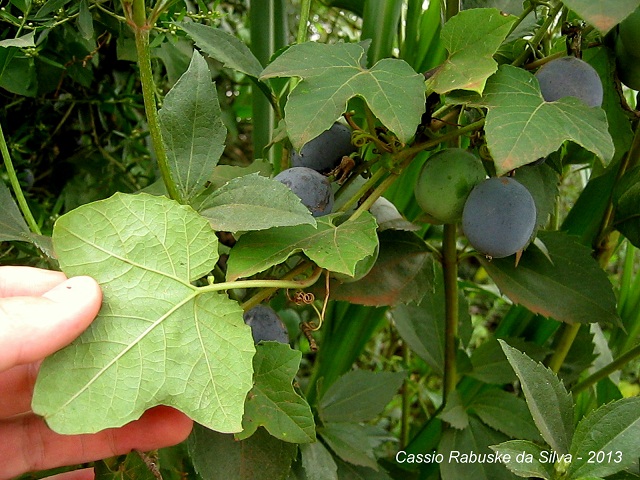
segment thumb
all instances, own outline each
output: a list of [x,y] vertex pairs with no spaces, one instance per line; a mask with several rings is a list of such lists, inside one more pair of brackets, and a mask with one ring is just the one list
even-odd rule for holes
[[61,283],[41,296],[31,296],[0,298],[0,371],[19,365],[37,361],[65,346],[82,333],[96,316],[101,305],[102,295],[97,282],[90,277],[82,276],[69,279]]

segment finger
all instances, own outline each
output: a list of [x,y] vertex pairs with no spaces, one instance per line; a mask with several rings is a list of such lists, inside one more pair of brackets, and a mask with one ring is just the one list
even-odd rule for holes
[[2,474],[6,474],[10,478],[27,472],[83,463],[127,453],[134,449],[146,451],[174,445],[186,439],[192,429],[192,420],[173,408],[161,406],[148,410],[141,418],[118,429],[110,429],[94,434],[67,436],[57,434],[50,430],[41,418],[34,415],[28,415],[0,421],[0,437],[10,441],[0,442],[0,458],[8,459],[9,465],[4,467]]
[[0,419],[6,418],[12,416],[31,412],[31,402],[34,387],[39,367],[39,363],[29,363],[31,364],[19,365],[4,372],[0,373],[0,406]]
[[0,372],[17,365],[29,363],[41,359],[65,346],[82,333],[98,313],[102,297],[99,285],[91,277],[74,277],[59,284],[39,297],[18,297],[0,298]]
[[67,278],[64,273],[60,272],[29,267],[19,266],[2,266],[0,269],[0,297],[21,296],[39,296],[63,282]]
[[93,468],[77,470],[56,475],[44,478],[44,480],[94,480],[95,476]]

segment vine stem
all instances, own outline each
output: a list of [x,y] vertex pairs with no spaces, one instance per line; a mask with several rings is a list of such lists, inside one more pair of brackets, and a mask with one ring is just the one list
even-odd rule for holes
[[149,35],[152,25],[147,23],[144,0],[122,0],[124,12],[128,22],[134,32],[140,78],[146,115],[152,144],[156,155],[160,173],[170,198],[184,204],[183,199],[171,174],[167,154],[162,138],[155,96],[155,88],[151,63],[149,40]]
[[[531,46],[535,47],[540,44],[544,37],[547,33],[547,31],[564,5],[562,2],[558,2],[558,3],[549,13],[545,21],[541,26],[529,43]],[[521,66],[526,60],[530,53],[526,47],[524,50],[512,63],[513,66]]]
[[304,43],[307,39],[308,23],[310,14],[311,0],[302,0],[301,4],[300,17],[296,39],[297,44]]
[[640,356],[640,345],[638,345],[622,355],[604,367],[594,373],[581,382],[577,384],[572,388],[572,392],[574,395],[588,388],[606,377],[612,373],[623,368],[626,364]]
[[458,265],[456,235],[456,224],[445,224],[443,228],[443,235],[442,256],[445,302],[445,348],[443,390],[443,405],[446,401],[450,394],[454,392],[457,384],[456,343],[457,336],[459,311],[457,278],[458,274]]
[[1,125],[0,126],[0,148],[8,176],[18,204],[23,215],[31,231],[36,234],[40,235],[41,231],[28,205],[16,174]]

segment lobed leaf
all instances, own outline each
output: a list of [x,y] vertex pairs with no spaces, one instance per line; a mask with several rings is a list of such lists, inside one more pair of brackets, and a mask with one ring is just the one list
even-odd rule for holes
[[537,79],[530,73],[522,69],[504,64],[487,82],[482,97],[458,95],[450,97],[453,101],[488,108],[485,126],[487,144],[494,161],[497,174],[502,175],[512,170],[546,156],[555,151],[567,140],[574,142],[599,156],[605,163],[612,159],[614,152],[614,145],[608,127],[606,115],[601,108],[590,108],[576,98],[566,97],[554,102],[545,102],[541,95]]
[[341,219],[341,215],[329,215],[317,218],[317,229],[310,225],[300,225],[289,227],[279,227],[261,231],[247,233],[240,238],[232,250],[229,258],[227,276],[231,280],[249,276],[281,263],[295,253],[302,252],[318,265],[331,271],[353,275],[357,263],[373,253],[377,245],[376,224],[374,217],[367,212],[354,221],[349,220],[336,226],[337,220]]
[[298,150],[306,143],[330,128],[337,118],[345,112],[348,100],[358,95],[365,100],[375,116],[398,137],[401,142],[406,142],[412,137],[424,111],[425,91],[423,76],[418,74],[403,60],[393,59],[382,59],[370,69],[364,69],[365,51],[361,45],[340,43],[332,45],[309,42],[291,46],[262,71],[261,80],[277,77],[298,77],[302,79],[290,95],[285,108],[285,120],[289,137],[294,147]]
[[590,323],[597,322],[615,324],[619,323],[614,292],[608,277],[591,255],[591,249],[580,244],[576,240],[562,232],[540,232],[539,237],[546,246],[550,259],[536,247],[528,248],[516,266],[513,258],[487,260],[481,258],[481,262],[500,290],[515,303],[523,305],[533,312],[568,323]]
[[605,34],[629,15],[640,5],[639,0],[618,0],[614,2],[594,2],[591,0],[563,0],[563,3],[569,8],[575,11],[582,18],[593,25],[601,32]]
[[503,350],[520,381],[528,406],[534,421],[545,441],[559,454],[569,453],[573,432],[573,402],[571,394],[567,392],[563,384],[552,371],[501,340],[499,340]]
[[262,230],[282,226],[291,226],[305,224],[315,226],[316,222],[308,208],[301,203],[300,198],[281,182],[266,178],[256,173],[233,179],[206,197],[199,206],[200,214],[207,218],[214,230],[232,232]]
[[40,369],[31,406],[55,431],[66,434],[91,433],[107,428],[118,427],[140,417],[146,409],[161,404],[175,407],[203,425],[224,432],[240,431],[245,397],[252,385],[252,358],[255,351],[250,328],[244,324],[242,308],[220,292],[195,287],[190,283],[210,273],[218,258],[216,236],[206,220],[191,209],[166,198],[146,194],[130,195],[118,193],[107,199],[82,206],[59,218],[54,226],[53,239],[61,268],[68,276],[90,275],[100,284],[103,294],[103,304],[98,316],[85,332],[69,346],[45,359]]
[[443,94],[458,89],[474,91],[481,94],[488,78],[498,69],[498,65],[492,57],[508,35],[516,17],[502,14],[500,10],[493,8],[476,8],[469,10],[464,10],[447,21],[443,27],[441,35],[442,43],[449,53],[448,57],[429,80],[429,86],[437,93]]
[[245,413],[242,421],[243,431],[235,435],[238,440],[246,439],[255,433],[259,426],[263,426],[273,436],[281,440],[294,443],[306,443],[315,441],[315,424],[312,412],[306,400],[296,393],[292,385],[292,381],[297,373],[302,355],[300,351],[291,349],[288,345],[275,342],[264,342],[257,345],[254,360],[254,386],[247,399],[245,406]]
[[211,75],[205,60],[198,52],[194,51],[189,67],[167,94],[162,107],[158,112],[163,140],[167,153],[169,164],[173,178],[182,197],[187,203],[201,192],[224,150],[224,143],[226,136],[226,128],[223,122],[216,89],[211,79]]

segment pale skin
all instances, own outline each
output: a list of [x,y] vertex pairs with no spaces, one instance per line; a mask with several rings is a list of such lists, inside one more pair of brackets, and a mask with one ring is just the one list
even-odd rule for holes
[[[91,277],[75,277],[68,280],[63,273],[32,268],[31,267],[0,267],[0,455],[1,463],[0,480],[10,479],[27,472],[40,471],[61,466],[76,465],[129,452],[134,449],[146,451],[173,445],[185,439],[191,431],[192,421],[183,414],[169,407],[156,407],[147,411],[141,418],[120,428],[107,430],[94,434],[68,436],[57,434],[48,428],[45,422],[31,411],[31,400],[39,366],[43,358],[68,344],[83,332],[97,315],[102,299],[102,294],[97,283]],[[56,480],[85,480],[94,479],[93,469],[83,469],[50,477]]]

